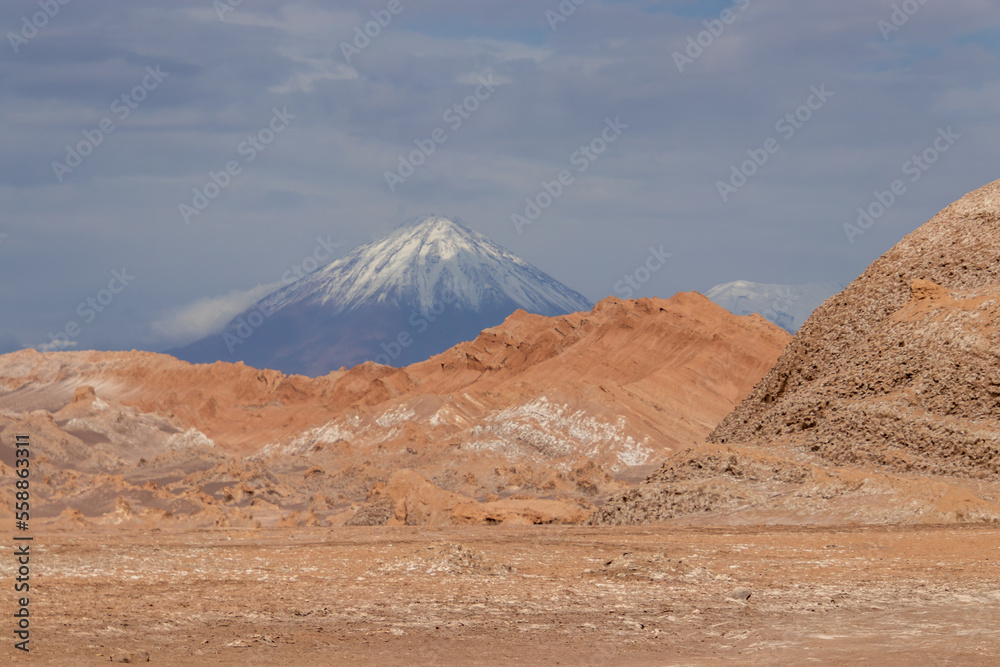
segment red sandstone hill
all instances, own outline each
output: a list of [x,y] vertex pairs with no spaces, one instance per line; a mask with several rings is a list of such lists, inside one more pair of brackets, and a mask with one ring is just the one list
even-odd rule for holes
[[603,509],[597,521],[636,522],[711,512],[715,518],[732,513],[731,520],[860,521],[951,521],[1000,519],[1000,215],[1000,181],[995,181],[954,202],[879,258],[860,277],[814,312],[771,370],[739,406],[710,434],[710,443],[674,456],[646,484],[623,495]]
[[[679,448],[700,441],[772,365],[790,336],[758,316],[735,317],[695,292],[666,299],[604,300],[588,312],[549,318],[517,311],[499,326],[426,361],[398,369],[369,363],[314,379],[234,364],[192,365],[165,355],[139,352],[21,352],[0,356],[0,421],[3,461],[10,465],[13,433],[31,433],[41,456],[34,473],[44,475],[35,495],[44,514],[74,521],[155,519],[167,515],[240,523],[282,519],[290,523],[333,521],[382,522],[581,521],[606,494],[646,475],[655,463]],[[12,480],[9,467],[0,479]]]

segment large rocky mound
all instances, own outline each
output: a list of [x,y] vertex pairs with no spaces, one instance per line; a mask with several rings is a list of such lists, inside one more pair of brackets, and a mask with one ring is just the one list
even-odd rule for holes
[[874,464],[894,470],[996,477],[1000,466],[1000,180],[964,196],[898,243],[842,292],[824,303],[811,317],[769,373],[709,437],[711,442],[765,444],[779,438],[792,438],[830,462]]
[[771,366],[791,337],[759,316],[737,317],[693,292],[668,299],[604,300],[590,311],[550,318],[518,311],[500,325],[429,360],[400,369],[368,363],[321,377],[290,376],[237,364],[192,365],[165,355],[137,352],[17,353],[0,357],[0,486],[10,495],[13,434],[30,433],[39,459],[33,470],[34,516],[109,522],[160,521],[165,516],[236,526],[261,522],[312,523],[577,523],[609,495],[648,475],[665,455],[701,440]]
[[807,321],[767,375],[709,436],[709,444],[675,455],[644,486],[616,500],[599,513],[597,521],[638,522],[711,512],[786,521],[926,521],[1000,518],[995,483],[1000,471],[1000,181],[995,181],[953,203],[882,256],[842,292],[826,301]]

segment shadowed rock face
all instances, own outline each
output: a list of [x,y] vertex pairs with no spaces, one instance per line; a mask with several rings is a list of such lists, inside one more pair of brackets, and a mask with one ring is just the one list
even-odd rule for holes
[[613,500],[594,517],[596,522],[633,523],[709,513],[718,521],[839,522],[899,522],[1000,520],[996,483],[1000,465],[1000,184],[999,180],[963,197],[898,243],[839,294],[826,301],[803,326],[772,369],[740,405],[713,430],[706,444],[674,455],[645,484]]
[[[609,494],[647,476],[668,453],[701,440],[775,362],[790,336],[758,316],[736,317],[696,293],[681,293],[670,299],[604,300],[590,311],[551,318],[517,311],[502,324],[423,362],[400,369],[368,363],[314,378],[232,364],[191,365],[168,356],[142,352],[22,352],[0,356],[0,429],[5,448],[15,433],[29,433],[37,439],[38,477],[49,476],[33,493],[43,517],[71,511],[63,520],[160,521],[164,515],[237,525],[263,523],[579,523]],[[3,448],[4,462],[12,463],[11,449]]]

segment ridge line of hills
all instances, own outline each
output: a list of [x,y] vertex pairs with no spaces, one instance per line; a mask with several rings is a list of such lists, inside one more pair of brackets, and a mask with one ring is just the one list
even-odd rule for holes
[[14,431],[33,434],[44,457],[36,467],[51,481],[34,492],[43,514],[64,521],[163,520],[164,512],[180,521],[236,525],[300,520],[326,523],[581,522],[609,494],[645,477],[667,453],[701,440],[766,371],[789,340],[788,334],[759,316],[736,317],[697,293],[681,293],[669,299],[604,300],[588,311],[548,317],[517,310],[501,324],[422,362],[398,369],[369,362],[314,378],[220,362],[199,366],[154,353],[21,352],[0,356],[0,426],[5,442]]

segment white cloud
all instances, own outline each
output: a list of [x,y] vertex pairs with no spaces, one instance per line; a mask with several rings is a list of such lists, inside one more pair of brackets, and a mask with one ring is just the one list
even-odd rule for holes
[[294,63],[295,72],[282,84],[269,88],[270,92],[285,94],[298,91],[305,92],[313,92],[315,82],[321,80],[350,80],[358,78],[358,72],[352,67],[336,60],[331,56],[317,56],[307,51],[303,45],[289,45],[291,46],[275,48],[275,52]]
[[355,69],[346,65],[323,60],[309,59],[295,59],[302,65],[301,69],[280,85],[269,88],[270,92],[285,94],[293,92],[315,92],[315,81],[328,80],[347,80],[359,78]]
[[156,339],[168,345],[184,345],[206,336],[221,333],[228,322],[247,309],[257,301],[284,286],[284,283],[279,282],[267,285],[260,285],[249,290],[235,290],[223,295],[201,299],[189,305],[175,309],[150,325],[151,332]]

